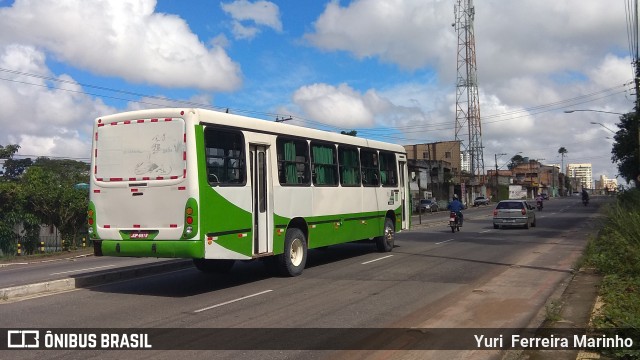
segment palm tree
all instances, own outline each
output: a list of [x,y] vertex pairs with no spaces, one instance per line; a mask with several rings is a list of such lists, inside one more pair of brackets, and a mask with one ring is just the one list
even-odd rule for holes
[[[566,148],[564,147],[560,147],[558,150],[558,152],[561,156],[561,167],[560,171],[562,172],[564,169],[564,157],[568,152]],[[564,183],[560,182],[560,194],[562,194],[563,190],[563,184]]]

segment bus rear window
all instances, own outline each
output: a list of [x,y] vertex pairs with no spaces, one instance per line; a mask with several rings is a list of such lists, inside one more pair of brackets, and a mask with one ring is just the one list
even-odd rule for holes
[[99,124],[96,134],[94,155],[95,159],[94,175],[98,181],[132,181],[177,179],[186,175],[185,122],[180,117],[171,119],[145,119]]

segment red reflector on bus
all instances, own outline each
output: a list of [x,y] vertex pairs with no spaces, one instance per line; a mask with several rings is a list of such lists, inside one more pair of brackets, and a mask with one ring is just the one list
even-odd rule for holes
[[137,123],[144,123],[144,120],[137,120]]
[[176,228],[179,226],[176,224],[170,224],[170,228]]
[[185,186],[182,186],[178,187],[178,190],[186,190],[186,187]]
[[142,226],[139,224],[133,224],[133,228],[139,228]]
[[102,227],[106,228],[110,228],[110,225],[106,224]]
[[94,193],[99,193],[102,191],[98,189],[94,189],[93,192]]
[[122,181],[123,179],[124,178],[119,178],[113,177],[115,178],[109,178],[110,181]]
[[129,124],[132,122],[130,120],[126,120],[125,122],[124,120],[124,124]]
[[149,120],[152,122],[158,122],[158,119],[156,118],[154,119]]

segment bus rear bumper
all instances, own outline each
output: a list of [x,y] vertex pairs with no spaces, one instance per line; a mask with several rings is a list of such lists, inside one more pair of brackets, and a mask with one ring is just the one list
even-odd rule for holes
[[201,241],[180,240],[178,241],[167,240],[157,241],[152,240],[148,241],[132,240],[94,240],[94,253],[98,256],[140,257],[175,258],[202,258],[204,255],[204,248]]

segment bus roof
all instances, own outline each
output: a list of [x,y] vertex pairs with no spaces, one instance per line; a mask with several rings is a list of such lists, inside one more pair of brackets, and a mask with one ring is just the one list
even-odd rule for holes
[[406,153],[404,147],[400,145],[362,138],[288,124],[221,112],[212,110],[196,108],[161,108],[159,109],[150,109],[125,112],[101,117],[95,120],[107,123],[109,122],[148,118],[182,117],[189,113],[195,114],[201,123],[218,125],[237,128],[249,131],[256,131],[264,133],[277,134],[308,138],[308,139],[346,144],[361,147],[381,149],[391,151],[398,153]]

